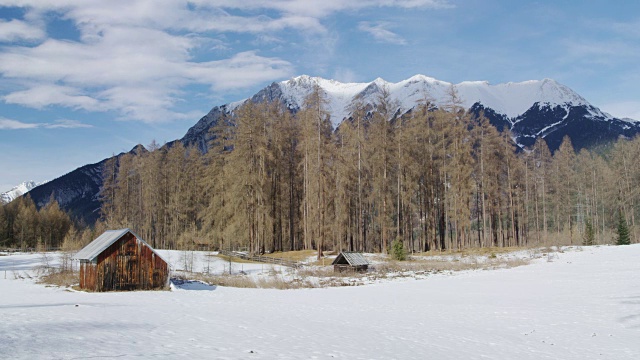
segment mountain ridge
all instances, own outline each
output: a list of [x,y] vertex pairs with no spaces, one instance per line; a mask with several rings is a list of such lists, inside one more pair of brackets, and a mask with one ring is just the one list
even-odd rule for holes
[[[510,130],[515,143],[522,149],[533,145],[538,137],[544,137],[551,151],[558,148],[565,135],[570,137],[576,150],[613,141],[621,137],[633,137],[640,133],[640,122],[616,118],[600,110],[574,91],[552,79],[533,80],[492,85],[485,81],[468,81],[454,84],[419,74],[394,84],[378,78],[368,83],[346,83],[303,75],[286,80],[272,83],[249,98],[214,107],[190,128],[182,138],[168,143],[167,148],[179,140],[186,146],[196,146],[203,152],[208,151],[208,145],[213,136],[210,130],[223,118],[232,117],[235,110],[247,101],[252,101],[257,103],[278,101],[293,113],[301,109],[308,94],[317,84],[327,97],[327,105],[334,128],[350,116],[350,106],[355,101],[361,101],[375,107],[376,102],[383,90],[388,89],[392,99],[398,102],[395,113],[401,115],[407,114],[421,101],[427,99],[439,107],[446,105],[448,94],[452,88],[456,89],[464,107],[476,116],[482,114],[501,131]],[[44,206],[52,194],[63,209],[91,225],[99,216],[99,192],[102,185],[102,166],[108,159],[93,164],[86,165],[34,189],[30,193],[38,207]]]
[[[383,88],[387,89],[392,100],[397,101],[397,107],[392,112],[405,115],[419,103],[427,100],[439,107],[446,106],[451,88],[455,89],[463,107],[467,109],[482,109],[493,125],[502,131],[508,129],[514,133],[514,142],[522,149],[533,144],[538,136],[549,139],[552,150],[556,149],[565,135],[569,135],[561,125],[582,120],[586,128],[592,128],[593,139],[573,134],[581,139],[576,143],[578,149],[615,139],[620,136],[630,137],[640,132],[640,122],[629,119],[618,119],[594,106],[570,88],[552,79],[534,80],[502,83],[493,85],[486,81],[465,81],[455,84],[419,74],[393,84],[379,77],[369,83],[343,83],[339,81],[303,75],[270,84],[250,98],[215,107],[188,131],[181,140],[185,146],[197,145],[201,151],[206,152],[211,135],[197,130],[209,128],[221,116],[231,116],[236,108],[247,101],[260,102],[279,101],[293,113],[303,107],[304,100],[317,84],[327,99],[327,107],[334,129],[350,115],[349,107],[356,101],[374,105]],[[605,121],[613,123],[606,125],[596,123]],[[574,126],[571,131],[581,131]],[[481,111],[474,111],[475,116],[479,115]]]

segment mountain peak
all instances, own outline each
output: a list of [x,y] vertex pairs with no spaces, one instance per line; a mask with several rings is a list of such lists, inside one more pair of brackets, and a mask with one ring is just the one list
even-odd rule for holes
[[40,184],[35,182],[31,180],[30,181],[26,181],[14,187],[10,190],[1,194],[0,195],[0,203],[4,204],[8,203],[25,194]]
[[454,84],[419,74],[397,83],[392,83],[380,78],[367,83],[344,83],[337,81],[303,75],[278,83],[287,102],[294,107],[302,107],[305,98],[316,85],[320,87],[327,96],[333,125],[337,126],[348,114],[348,107],[356,97],[366,102],[375,102],[377,93],[384,87],[388,89],[392,99],[400,103],[399,110],[404,112],[414,107],[417,102],[425,98],[432,99],[436,105],[444,105],[448,99],[449,90],[452,86],[456,89],[466,109],[478,103],[510,118],[514,118],[524,113],[536,102],[542,104],[553,106],[559,105],[564,106],[568,104],[575,106],[585,105],[591,106],[586,100],[569,88],[552,79],[534,80],[519,82],[512,82],[492,85],[487,81],[466,81]]
[[427,83],[432,82],[437,82],[441,81],[431,77],[420,74],[417,74],[404,81],[404,82],[408,83],[423,82]]
[[375,84],[379,86],[384,86],[388,84],[390,84],[389,83],[380,77],[376,77],[378,78],[374,79],[372,83]]

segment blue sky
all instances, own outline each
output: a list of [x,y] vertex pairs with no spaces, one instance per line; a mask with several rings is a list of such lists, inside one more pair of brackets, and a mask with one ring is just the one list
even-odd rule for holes
[[81,166],[155,140],[161,143],[176,139],[214,106],[248,97],[270,83],[303,74],[345,81],[367,82],[379,77],[395,83],[418,73],[455,83],[467,80],[486,80],[492,83],[552,78],[572,88],[593,104],[618,117],[640,118],[640,1],[568,1],[456,0],[321,0],[192,0],[59,0],[48,2],[33,0],[0,0],[0,192],[26,180],[48,181]]

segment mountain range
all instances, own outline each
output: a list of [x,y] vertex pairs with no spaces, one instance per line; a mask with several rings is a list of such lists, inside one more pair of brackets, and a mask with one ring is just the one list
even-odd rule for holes
[[[388,92],[396,107],[395,114],[402,115],[409,112],[422,101],[427,100],[439,108],[450,101],[452,89],[456,91],[462,106],[477,116],[482,112],[499,131],[510,130],[515,144],[522,149],[534,144],[539,136],[545,139],[551,151],[556,150],[565,136],[569,136],[576,150],[608,143],[622,137],[631,138],[640,133],[640,121],[616,118],[592,105],[573,90],[551,79],[492,85],[487,82],[471,81],[454,84],[421,75],[417,75],[397,83],[391,83],[379,78],[369,83],[346,83],[302,75],[283,82],[275,82],[261,90],[250,98],[215,107],[188,130],[184,137],[178,140],[186,146],[196,145],[205,153],[212,136],[210,130],[222,116],[233,115],[234,111],[246,101],[261,102],[280,102],[293,113],[297,112],[316,85],[320,87],[326,98],[326,109],[330,114],[334,128],[350,116],[351,106],[356,100],[374,106],[383,90]],[[62,208],[89,224],[95,222],[99,215],[99,192],[102,182],[102,167],[106,160],[94,164],[86,165],[56,179],[31,190],[30,195],[38,207],[44,206],[53,194]],[[131,151],[138,152],[142,148],[138,146]]]

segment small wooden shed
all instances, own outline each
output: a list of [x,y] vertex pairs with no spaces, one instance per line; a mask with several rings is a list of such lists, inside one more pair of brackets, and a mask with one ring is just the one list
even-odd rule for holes
[[355,271],[362,272],[366,272],[368,268],[369,264],[365,257],[364,257],[362,253],[354,252],[341,252],[332,263],[334,267],[334,272]]
[[80,261],[80,288],[95,291],[142,290],[160,289],[168,285],[169,277],[169,264],[144,241],[137,235],[128,229],[110,230],[105,232],[77,253],[74,258]]

